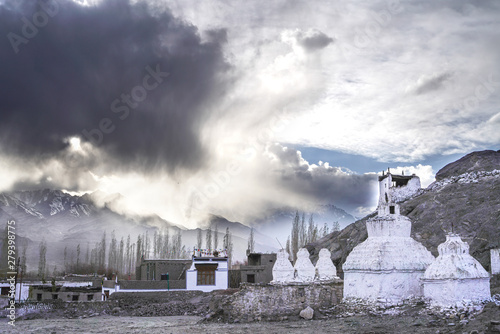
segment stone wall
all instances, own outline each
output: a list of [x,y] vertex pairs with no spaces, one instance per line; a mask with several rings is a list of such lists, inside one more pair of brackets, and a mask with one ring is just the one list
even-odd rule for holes
[[186,280],[169,280],[168,285],[166,280],[150,281],[128,280],[119,280],[120,290],[142,290],[163,289],[167,289],[168,286],[171,289],[186,289]]
[[316,311],[320,308],[330,307],[339,303],[342,301],[343,281],[339,279],[334,281],[322,283],[318,282],[303,284],[299,283],[281,284],[241,284],[241,290],[227,298],[221,306],[225,317],[229,319],[240,319],[240,321],[251,321],[255,319],[274,319],[285,316],[298,316],[301,310],[309,306]]

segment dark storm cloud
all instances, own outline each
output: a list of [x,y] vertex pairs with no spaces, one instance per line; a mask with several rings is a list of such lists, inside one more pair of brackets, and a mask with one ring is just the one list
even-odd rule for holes
[[280,175],[280,184],[292,193],[300,194],[309,198],[314,199],[316,203],[329,204],[333,203],[347,210],[354,210],[358,207],[365,207],[375,204],[372,203],[375,196],[377,176],[373,174],[363,174],[363,175],[347,173],[338,167],[322,166],[312,168],[306,161],[301,158],[300,154],[297,150],[289,148],[285,148],[277,143],[269,148],[269,151],[277,157],[282,168],[273,171]]
[[131,4],[123,0],[104,0],[99,5],[86,7],[78,5],[71,1],[47,0],[41,2],[12,0],[0,5],[0,148],[9,154],[41,159],[58,156],[68,144],[63,142],[64,137],[76,135],[102,149],[123,168],[166,169],[172,171],[177,168],[198,169],[206,158],[198,132],[214,98],[223,94],[228,66],[224,61],[221,45],[226,39],[224,30],[211,32],[209,42],[202,42],[197,28],[172,16],[169,12],[153,12],[143,3]]
[[313,51],[325,48],[325,47],[334,42],[334,39],[328,36],[322,32],[317,30],[313,30],[306,33],[298,32],[296,36],[298,44],[308,51]]

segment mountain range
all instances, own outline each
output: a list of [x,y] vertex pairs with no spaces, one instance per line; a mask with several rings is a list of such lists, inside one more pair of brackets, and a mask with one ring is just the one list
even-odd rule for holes
[[[251,228],[238,222],[230,221],[219,215],[209,214],[198,229],[188,229],[155,215],[137,215],[125,214],[116,208],[121,197],[120,193],[109,195],[99,191],[78,196],[67,193],[60,190],[44,189],[43,190],[17,191],[0,194],[0,222],[15,219],[18,257],[23,248],[27,248],[26,254],[29,270],[36,270],[39,259],[39,244],[43,239],[47,244],[47,262],[51,270],[55,265],[62,269],[64,248],[68,248],[68,257],[75,257],[77,245],[80,245],[82,260],[88,248],[92,249],[101,239],[106,231],[108,246],[113,232],[118,241],[130,235],[132,242],[136,242],[137,236],[147,233],[151,239],[155,232],[165,232],[168,228],[170,236],[180,232],[182,236],[182,244],[191,250],[197,243],[197,238],[200,228],[203,239],[203,247],[205,247],[205,237],[208,228],[217,225],[218,233],[218,247],[222,248],[223,237],[228,227],[234,244],[233,260],[244,261]],[[261,252],[275,252],[280,246],[273,236],[277,235],[283,244],[286,240],[296,210],[289,209],[276,211],[269,219],[255,221],[254,237],[255,241],[255,250]],[[353,222],[354,218],[343,210],[332,205],[319,207],[314,216],[319,228],[324,222],[340,221],[343,225]],[[265,226],[271,226],[275,229],[274,234],[266,230]]]
[[[85,254],[87,246],[91,248],[100,241],[104,232],[107,234],[108,246],[112,231],[119,242],[122,237],[126,240],[129,234],[133,243],[137,240],[137,236],[147,233],[151,239],[155,232],[165,232],[167,228],[171,236],[181,231],[182,243],[188,250],[193,248],[197,241],[198,229],[189,229],[165,220],[156,215],[140,216],[120,213],[114,209],[115,200],[121,195],[117,194],[109,196],[99,192],[75,196],[59,190],[44,189],[31,191],[19,191],[0,194],[0,221],[15,220],[17,245],[18,253],[27,246],[27,264],[31,270],[36,270],[39,259],[39,244],[43,239],[47,244],[47,262],[51,269],[56,265],[61,269],[63,262],[62,255],[66,247],[75,257],[76,247],[80,244],[82,254]],[[234,248],[234,258],[240,261],[244,259],[247,246],[247,242],[251,229],[243,224],[229,221],[223,217],[212,215],[208,215],[206,228],[202,229],[203,241],[210,223],[217,224],[218,230],[218,247],[222,249],[222,241],[227,227],[231,231]],[[272,239],[254,230],[257,249],[264,252],[269,251],[276,251]]]

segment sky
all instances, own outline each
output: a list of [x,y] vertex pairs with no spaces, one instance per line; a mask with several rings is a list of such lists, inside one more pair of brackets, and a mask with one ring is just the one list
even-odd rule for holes
[[199,225],[208,212],[248,224],[283,208],[309,210],[319,204],[334,204],[359,217],[373,210],[376,204],[376,175],[385,169],[419,174],[424,187],[430,184],[439,168],[472,151],[500,148],[500,65],[500,2],[492,1],[334,1],[148,0],[138,1],[116,0],[0,0],[0,191],[54,188],[77,194],[99,190],[124,195],[120,207],[123,212],[158,213],[162,218],[191,228]]

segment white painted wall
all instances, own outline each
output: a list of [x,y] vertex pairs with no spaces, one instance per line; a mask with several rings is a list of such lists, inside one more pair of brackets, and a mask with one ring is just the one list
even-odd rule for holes
[[453,306],[458,302],[464,301],[479,302],[486,300],[490,298],[490,289],[489,278],[479,278],[475,279],[468,279],[462,280],[456,279],[434,280],[422,280],[425,297],[430,299],[431,305],[444,307]]
[[[396,187],[392,187],[392,174],[388,174],[386,178],[379,182],[379,207],[383,204],[390,204],[402,202],[417,193],[421,186],[420,178],[415,175],[409,180],[406,186]],[[386,201],[386,193],[388,201]]]
[[349,271],[344,273],[344,298],[361,298],[375,301],[379,299],[384,299],[395,303],[403,299],[418,296],[423,296],[423,290],[419,280],[423,275],[423,271],[411,271],[407,272],[397,271]]
[[409,180],[406,186],[398,187],[392,187],[390,188],[391,192],[391,201],[394,203],[398,203],[404,201],[414,195],[421,187],[421,185],[419,177],[415,176],[413,178]]
[[[21,300],[27,300],[29,297],[29,285],[25,283],[23,283],[21,284],[19,281],[16,285],[15,297],[16,303],[19,299],[20,296],[21,298]],[[10,287],[10,283],[0,283],[0,287]]]
[[[186,271],[186,290],[195,290],[199,291],[208,292],[215,290],[228,289],[228,265],[227,261],[221,261],[199,260],[195,258],[189,270]],[[195,264],[219,264],[215,272],[215,285],[197,285],[197,272]]]
[[491,266],[491,275],[500,274],[500,249],[492,249],[490,250]]

